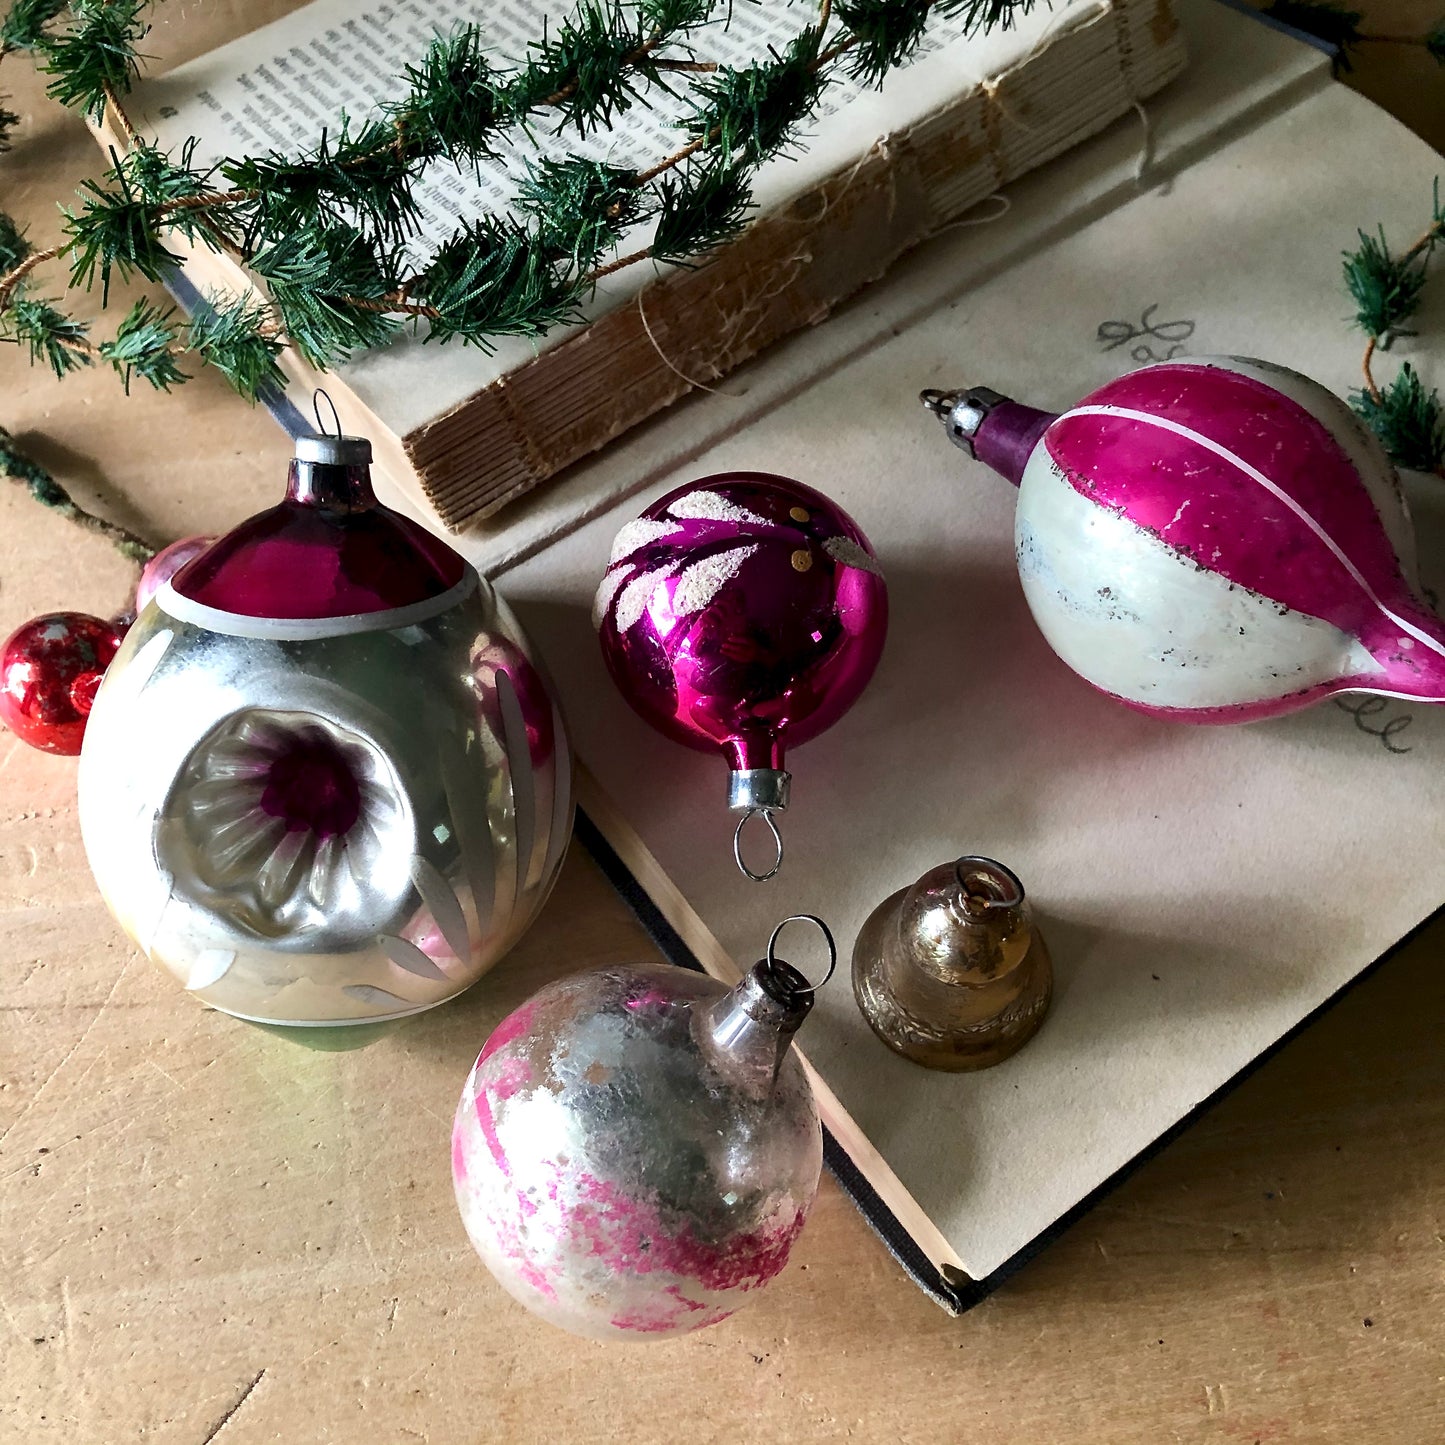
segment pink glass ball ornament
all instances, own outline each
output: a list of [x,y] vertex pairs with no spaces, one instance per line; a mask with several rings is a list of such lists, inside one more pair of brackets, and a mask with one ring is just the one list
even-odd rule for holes
[[1110,382],[1059,416],[1020,404],[986,389],[922,393],[957,444],[1019,486],[1014,543],[1023,591],[1040,630],[1063,661],[1096,687],[1139,711],[1193,723],[1243,722],[1285,714],[1335,693],[1359,691],[1428,702],[1445,702],[1445,628],[1418,592],[1413,533],[1397,476],[1374,436],[1337,396],[1303,375],[1268,362],[1234,357],[1200,357],[1154,364]]
[[135,598],[135,611],[138,616],[158,590],[180,570],[217,540],[214,535],[196,535],[183,538],[170,544],[158,552],[144,565],[137,583]]
[[369,484],[370,446],[363,438],[299,436],[284,499],[201,550],[163,582],[130,631],[95,701],[78,774],[80,819],[89,860],[105,900],[127,933],[204,1003],[254,1022],[303,1030],[384,1022],[437,1006],[473,984],[518,939],[551,889],[571,830],[572,768],[562,721],[524,635],[488,583],[447,544],[377,501]]
[[[811,1008],[815,989],[797,969],[775,957],[776,940],[789,919],[775,929],[765,956],[732,991],[703,975],[665,966],[614,967],[583,972],[545,987],[502,1022],[487,1041],[462,1091],[453,1130],[453,1176],[458,1203],[470,1241],[499,1283],[529,1310],[568,1331],[593,1338],[653,1338],[690,1332],[726,1318],[781,1271],[813,1205],[822,1161],[821,1128],[812,1091],[791,1039]],[[819,927],[835,962],[834,942],[820,919],[798,915]]]
[[[785,751],[816,736],[837,721],[858,698],[877,666],[887,631],[887,588],[867,537],[846,512],[818,492],[794,480],[764,473],[736,472],[705,477],[668,493],[618,532],[595,602],[593,618],[608,668],[629,705],[664,735],[693,748],[722,753],[730,768],[728,806],[741,816],[733,844],[739,867],[755,880],[773,876],[782,862],[782,845],[772,816],[788,806],[791,777],[785,769]],[[744,863],[740,841],[748,817],[761,814],[772,830],[778,855],[770,870],[756,873]]]

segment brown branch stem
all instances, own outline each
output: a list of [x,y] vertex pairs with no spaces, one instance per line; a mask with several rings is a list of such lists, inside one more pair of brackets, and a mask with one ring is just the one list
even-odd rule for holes
[[593,285],[600,279],[639,261],[649,258],[652,254],[651,247],[646,247],[616,258],[600,266],[596,267],[581,278],[583,287]]
[[40,265],[61,255],[64,249],[61,245],[38,251],[33,251],[8,273],[0,278],[0,311],[5,310],[11,303],[15,290],[24,277]]
[[110,85],[106,84],[103,89],[107,105],[112,114],[128,148],[135,145],[139,141],[140,137],[115,91]]
[[1378,405],[1382,402],[1382,394],[1372,374],[1372,360],[1378,344],[1378,337],[1370,336],[1367,340],[1362,360],[1362,373],[1366,389],[1373,402]]

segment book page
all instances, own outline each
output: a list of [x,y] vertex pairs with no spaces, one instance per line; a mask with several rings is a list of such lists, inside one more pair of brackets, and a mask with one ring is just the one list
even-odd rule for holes
[[[293,151],[315,143],[343,108],[359,117],[378,102],[404,93],[403,65],[421,59],[432,34],[477,17],[491,45],[519,56],[540,28],[540,16],[566,13],[564,5],[524,5],[518,0],[400,0],[358,12],[343,0],[314,0],[310,5],[139,86],[129,108],[140,131],[169,148],[196,136],[198,160],[245,152]],[[838,84],[825,97],[826,110],[800,148],[763,165],[753,188],[759,211],[772,212],[858,160],[876,143],[921,119],[1043,48],[1054,34],[1107,13],[1108,0],[1065,0],[1051,10],[1039,7],[1013,28],[962,42],[939,29],[909,67],[894,73],[879,91]],[[440,415],[570,333],[559,326],[540,339],[501,337],[488,353],[461,346],[430,346],[408,333],[338,369],[359,400],[399,436]],[[430,168],[421,188],[425,230],[414,250],[451,235],[466,217],[505,206],[528,142],[507,147],[479,178],[441,163]],[[697,42],[699,56],[735,61],[796,34],[816,13],[810,5],[737,2],[728,28],[709,27]],[[617,131],[589,138],[592,154],[651,162],[672,152],[686,138],[674,128],[684,102],[653,96],[658,108],[634,107]],[[643,262],[604,278],[582,311],[589,318],[631,300],[659,271]],[[539,129],[538,145],[575,149],[575,132],[551,139]]]
[[[1056,411],[1135,365],[1192,352],[1255,355],[1308,373],[1342,395],[1357,386],[1362,339],[1350,329],[1339,254],[1365,225],[1407,244],[1427,221],[1438,156],[1368,101],[1329,84],[1158,186],[950,297],[924,291],[907,262],[869,298],[885,340],[825,366],[829,325],[795,343],[796,386],[733,434],[698,450],[629,499],[500,576],[499,584],[550,663],[583,760],[687,906],[677,925],[697,950],[749,963],[784,914],[811,911],[828,919],[840,942],[840,974],[823,991],[798,1043],[842,1106],[972,1277],[987,1277],[1226,1084],[1440,905],[1445,886],[1445,708],[1355,695],[1252,726],[1199,727],[1143,716],[1094,691],[1052,654],[1026,608],[1014,562],[1015,489],[952,446],[916,398],[920,388],[981,384]],[[603,664],[589,609],[617,529],[663,493],[692,479],[731,470],[772,470],[820,488],[846,508],[873,542],[890,587],[890,633],[880,669],[857,705],[827,733],[788,753],[793,803],[780,820],[789,852],[780,876],[763,887],[741,880],[732,862],[725,761],[666,741],[628,709]],[[889,1053],[864,1023],[850,991],[846,960],[873,907],[934,865],[976,852],[1000,859],[1024,880],[1055,961],[1055,1002],[1039,1034],[1008,1062],[972,1076],[931,1072]],[[1424,585],[1445,596],[1445,494],[1434,477],[1410,485]],[[1428,291],[1419,335],[1395,341],[1388,374],[1408,359],[1431,387],[1445,379],[1445,302]],[[961,230],[935,242],[935,266],[967,275],[979,234]]]

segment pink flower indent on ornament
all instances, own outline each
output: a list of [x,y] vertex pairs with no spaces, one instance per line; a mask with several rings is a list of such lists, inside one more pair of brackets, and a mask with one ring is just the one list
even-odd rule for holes
[[174,874],[178,893],[194,893],[247,929],[269,938],[303,929],[337,928],[345,914],[379,896],[383,874],[395,873],[398,844],[408,859],[415,848],[409,812],[390,766],[374,745],[330,720],[306,713],[247,707],[220,722],[193,750],[174,785],[166,813],[180,822],[180,831],[163,828],[159,850]]
[[259,802],[261,811],[282,821],[288,831],[306,830],[323,839],[348,833],[355,824],[361,810],[361,783],[332,737],[318,729],[301,728],[283,738],[268,765]]

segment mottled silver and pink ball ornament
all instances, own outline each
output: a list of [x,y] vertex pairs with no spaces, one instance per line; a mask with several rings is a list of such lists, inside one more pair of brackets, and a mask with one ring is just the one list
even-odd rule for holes
[[791,1039],[810,1009],[814,991],[802,974],[775,956],[776,930],[767,954],[732,991],[705,976],[667,967],[615,967],[583,973],[548,986],[503,1021],[486,1043],[462,1092],[453,1132],[453,1176],[467,1235],[494,1276],[519,1302],[548,1321],[577,1334],[597,1338],[652,1338],[686,1333],[725,1319],[782,1270],[812,1206],[822,1163],[821,1129],[812,1091]]
[[[788,806],[791,779],[784,762],[787,749],[813,738],[837,721],[856,701],[877,667],[887,631],[887,589],[870,543],[851,517],[828,498],[794,480],[764,473],[736,472],[706,477],[671,491],[618,533],[595,602],[594,617],[608,668],[629,705],[663,734],[690,747],[723,754],[729,768],[728,805],[741,816],[734,842],[738,865],[753,878],[771,877],[781,862],[781,844],[772,816]],[[778,860],[761,874],[744,864],[741,848],[742,825],[760,813],[772,827]]]
[[369,479],[370,446],[363,438],[300,436],[283,501],[213,543],[193,538],[155,559],[154,589],[108,670],[86,727],[78,781],[80,822],[91,867],[109,907],[133,940],[205,1004],[249,1020],[307,1031],[393,1020],[443,1003],[480,978],[525,929],[552,885],[571,829],[571,762],[560,717],[517,625],[490,587],[450,546],[376,501]]
[[1038,411],[986,390],[922,394],[957,444],[1019,486],[1015,539],[1020,579],[1034,619],[1057,654],[1090,683],[1136,709],[1166,718],[1205,723],[1241,722],[1285,714],[1335,693],[1357,691],[1429,702],[1445,702],[1445,628],[1418,591],[1412,530],[1397,476],[1375,438],[1340,400],[1316,382],[1276,364],[1236,357],[1204,357],[1152,365],[1110,382],[1061,415]]

